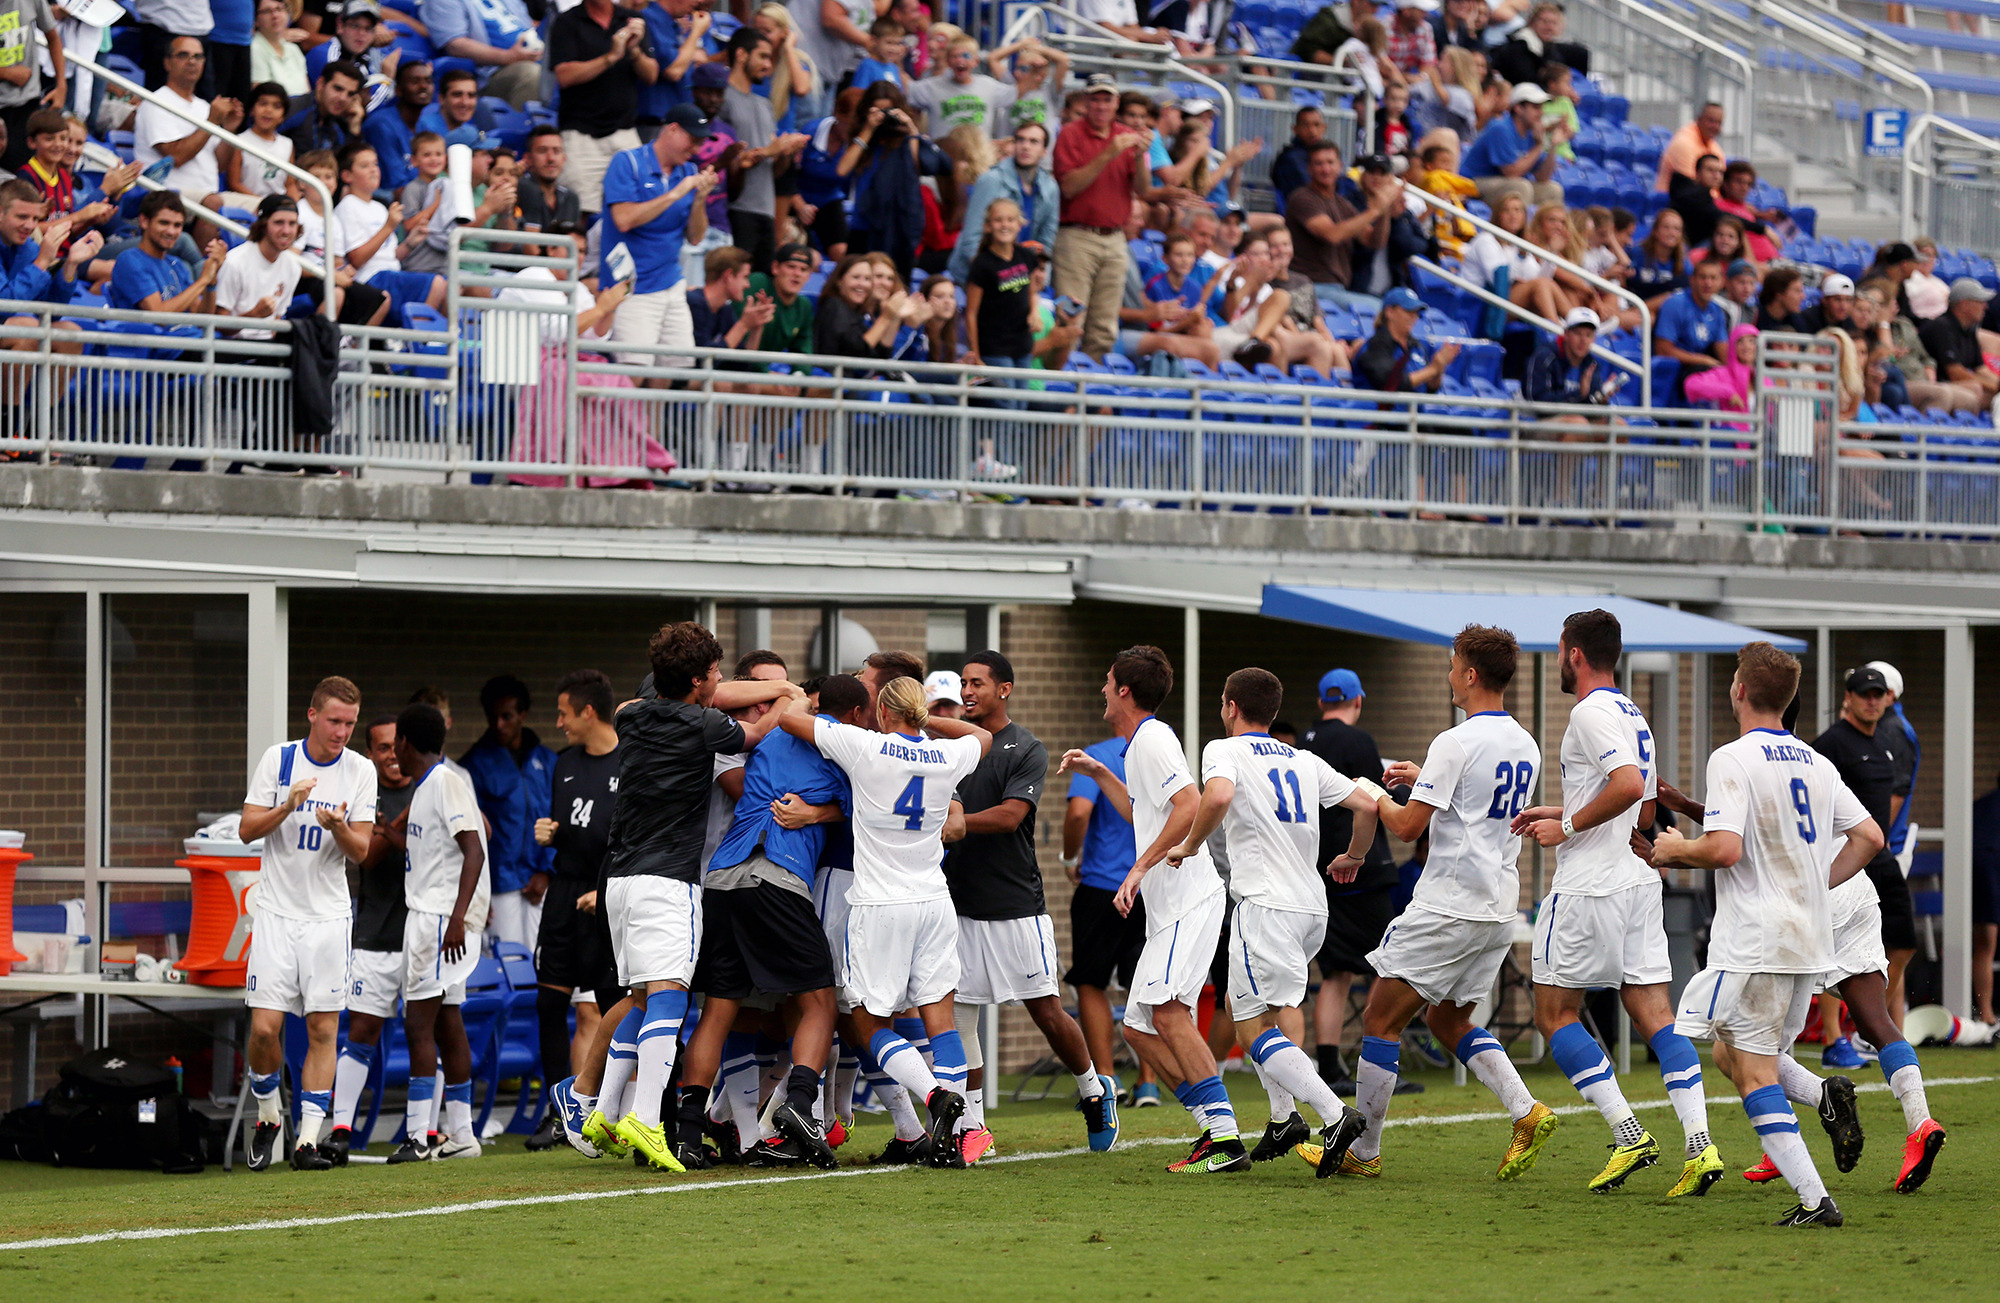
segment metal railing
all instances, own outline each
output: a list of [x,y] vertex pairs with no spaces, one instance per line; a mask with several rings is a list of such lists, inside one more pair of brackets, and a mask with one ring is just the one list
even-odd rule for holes
[[1901,163],[1901,235],[1906,241],[1926,233],[1944,246],[1968,246],[1984,251],[2000,249],[2000,143],[1931,113],[1916,116],[1907,126]]
[[1593,50],[1593,76],[1633,102],[1636,113],[1645,114],[1644,104],[1665,104],[1667,120],[1641,124],[1678,127],[1690,119],[1703,103],[1713,100],[1723,105],[1726,120],[1722,140],[1732,157],[1747,157],[1757,129],[1756,64],[1742,52],[1702,32],[1681,17],[1640,0],[1599,0],[1572,8],[1568,17],[1575,38]]

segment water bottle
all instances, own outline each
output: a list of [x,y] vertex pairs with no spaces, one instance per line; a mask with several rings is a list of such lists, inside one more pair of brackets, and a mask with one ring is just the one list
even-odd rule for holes
[[166,1066],[174,1076],[176,1093],[184,1093],[184,1070],[182,1062],[176,1057],[170,1057],[166,1062]]

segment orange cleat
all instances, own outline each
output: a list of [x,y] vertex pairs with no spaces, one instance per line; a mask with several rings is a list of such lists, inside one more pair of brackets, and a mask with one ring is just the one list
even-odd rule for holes
[[1745,1180],[1755,1183],[1763,1183],[1779,1179],[1782,1175],[1773,1161],[1766,1155],[1761,1155],[1758,1163],[1742,1173]]
[[1928,1178],[1935,1157],[1945,1144],[1946,1136],[1944,1129],[1932,1120],[1926,1119],[1906,1140],[1902,1169],[1894,1188],[1898,1193],[1910,1193],[1922,1186]]

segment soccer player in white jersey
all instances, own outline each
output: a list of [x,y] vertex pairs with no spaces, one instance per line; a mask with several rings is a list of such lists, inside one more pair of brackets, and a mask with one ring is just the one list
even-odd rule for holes
[[[1366,961],[1377,975],[1363,1015],[1364,1040],[1356,1075],[1356,1101],[1366,1119],[1366,1129],[1336,1169],[1340,1175],[1379,1177],[1381,1136],[1398,1077],[1400,1037],[1412,1018],[1427,1006],[1426,1025],[1505,1106],[1514,1123],[1512,1142],[1497,1172],[1500,1180],[1514,1180],[1532,1168],[1558,1123],[1554,1112],[1534,1099],[1497,1038],[1471,1021],[1474,1006],[1491,992],[1512,943],[1518,914],[1520,846],[1509,825],[1532,791],[1541,756],[1534,738],[1504,711],[1504,691],[1514,676],[1519,654],[1516,638],[1504,629],[1468,625],[1454,640],[1448,676],[1451,702],[1468,717],[1435,738],[1421,767],[1405,761],[1391,767],[1384,781],[1412,786],[1407,805],[1382,792],[1375,803],[1382,822],[1395,837],[1413,843],[1428,830],[1431,848],[1411,902]],[[1326,1170],[1313,1146],[1300,1146],[1301,1157]]]
[[[902,676],[883,684],[876,696],[881,733],[813,714],[803,698],[784,711],[779,726],[813,745],[845,771],[851,784],[855,874],[849,893],[843,1002],[880,1068],[928,1106],[932,1166],[965,1167],[965,1160],[954,1140],[958,1120],[965,1112],[966,1055],[954,1024],[953,997],[960,975],[957,920],[942,867],[942,833],[954,791],[991,747],[992,734],[962,720],[930,718],[920,681]],[[891,1025],[896,1013],[915,1007],[931,1043],[932,1065]]]
[[[1251,1161],[1274,1160],[1311,1136],[1295,1102],[1306,1102],[1321,1119],[1321,1177],[1332,1175],[1365,1125],[1361,1113],[1342,1104],[1300,1045],[1309,967],[1322,945],[1327,923],[1325,876],[1351,883],[1373,843],[1377,821],[1372,778],[1357,780],[1336,772],[1322,758],[1273,739],[1269,730],[1282,702],[1283,684],[1267,670],[1246,667],[1231,674],[1223,687],[1221,715],[1227,736],[1207,744],[1202,755],[1203,784],[1199,807],[1187,839],[1167,853],[1166,862],[1175,867],[1197,853],[1217,828],[1224,828],[1231,869],[1229,888],[1236,901],[1229,943],[1229,1008],[1236,1021],[1236,1037],[1247,1049],[1270,1098],[1271,1119]],[[1319,810],[1342,805],[1355,813],[1351,842],[1321,872]]]
[[[1800,663],[1766,642],[1752,642],[1740,650],[1729,701],[1742,735],[1710,756],[1706,773],[1707,806],[1702,836],[1690,840],[1675,829],[1664,830],[1654,844],[1653,863],[1716,871],[1716,905],[1705,968],[1683,988],[1676,1023],[1682,1034],[1713,1041],[1716,1066],[1738,1086],[1746,1113],[1769,1155],[1799,1198],[1778,1225],[1839,1226],[1843,1219],[1815,1168],[1780,1080],[1777,1061],[1801,1030],[1822,977],[1833,966],[1830,888],[1860,872],[1884,841],[1882,832],[1827,759],[1782,729],[1782,713],[1798,688]],[[1843,833],[1847,839],[1836,855],[1835,840]]]
[[339,1016],[347,993],[351,910],[345,865],[366,858],[375,819],[378,775],[368,757],[347,747],[359,718],[360,692],[348,678],[324,678],[311,693],[306,737],[269,747],[255,768],[244,800],[238,837],[245,843],[263,841],[259,876],[252,902],[253,924],[246,979],[251,1031],[246,1057],[258,1113],[248,1166],[257,1172],[269,1168],[282,1132],[278,1088],[283,1062],[284,1014],[295,1013],[305,1018],[309,1044],[300,1082],[301,1126],[290,1161],[299,1170],[324,1170],[334,1163],[319,1151],[320,1130],[331,1109]]
[[[416,784],[400,835],[406,855],[404,1021],[410,1064],[405,1143],[389,1156],[390,1163],[478,1157],[482,1150],[471,1126],[471,1051],[460,1012],[467,982],[477,965],[490,908],[491,888],[484,820],[471,785],[439,763],[445,736],[444,720],[435,707],[419,704],[404,707],[397,720],[396,755],[398,765]],[[437,1069],[442,1065],[445,1084],[440,1141],[434,1145],[428,1137]]]
[[1177,1173],[1235,1172],[1252,1166],[1209,1046],[1195,1023],[1194,1011],[1220,940],[1228,895],[1206,848],[1173,863],[1166,853],[1183,843],[1192,827],[1200,799],[1178,736],[1154,714],[1174,686],[1172,664],[1158,647],[1140,645],[1118,652],[1102,686],[1106,720],[1128,741],[1123,782],[1100,760],[1077,748],[1064,753],[1061,768],[1092,777],[1114,809],[1133,823],[1139,855],[1112,902],[1122,915],[1143,898],[1148,934],[1129,989],[1124,1022],[1128,1042],[1172,1089],[1203,1130],[1188,1155],[1167,1167]]
[[1725,1169],[1709,1134],[1699,1055],[1676,1029],[1668,988],[1673,974],[1662,920],[1662,877],[1631,851],[1633,831],[1652,824],[1657,781],[1650,729],[1639,709],[1614,686],[1622,650],[1622,630],[1614,614],[1598,609],[1570,615],[1558,644],[1561,687],[1577,698],[1561,747],[1563,806],[1526,809],[1514,819],[1514,830],[1556,850],[1556,873],[1539,908],[1531,953],[1537,1023],[1557,1064],[1614,1131],[1611,1158],[1588,1186],[1600,1194],[1620,1187],[1633,1172],[1657,1163],[1660,1147],[1627,1104],[1607,1056],[1579,1019],[1589,989],[1616,988],[1635,1027],[1651,1046],[1686,1138],[1684,1170],[1667,1197],[1703,1196]]

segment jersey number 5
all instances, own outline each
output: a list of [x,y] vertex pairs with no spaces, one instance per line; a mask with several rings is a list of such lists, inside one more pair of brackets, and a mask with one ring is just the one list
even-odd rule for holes
[[911,779],[892,807],[894,813],[905,816],[905,830],[915,831],[921,829],[924,813],[924,778],[920,776]]
[[1266,774],[1277,796],[1277,817],[1281,823],[1304,822],[1305,818],[1300,785],[1296,771],[1284,771],[1282,777],[1288,781],[1291,789],[1291,804],[1288,810],[1285,788],[1281,783],[1281,771],[1274,767]]
[[1806,844],[1810,845],[1816,843],[1816,826],[1810,806],[1808,785],[1803,778],[1794,778],[1790,785],[1791,796],[1795,810],[1800,817],[1796,825],[1798,833]]
[[1533,777],[1533,766],[1529,761],[1503,762],[1496,766],[1495,776],[1498,780],[1487,815],[1490,818],[1512,818],[1519,813],[1526,801]]

